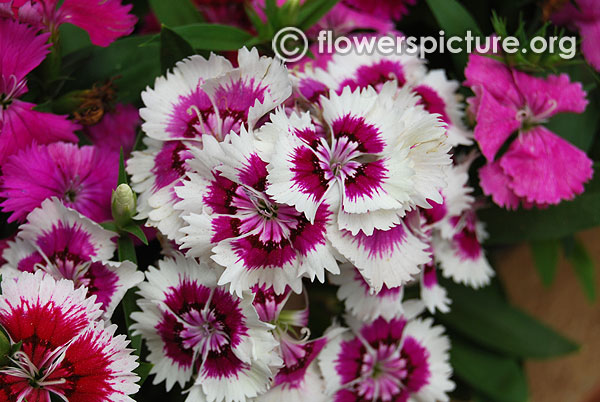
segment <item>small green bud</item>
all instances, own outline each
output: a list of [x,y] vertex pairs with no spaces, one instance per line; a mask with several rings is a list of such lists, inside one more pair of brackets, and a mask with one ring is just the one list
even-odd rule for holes
[[136,207],[136,196],[129,185],[122,183],[112,192],[112,205],[111,203],[113,219],[118,226],[123,227],[130,223],[135,213]]

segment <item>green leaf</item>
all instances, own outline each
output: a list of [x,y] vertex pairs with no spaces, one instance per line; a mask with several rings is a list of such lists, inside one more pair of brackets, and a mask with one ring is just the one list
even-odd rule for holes
[[9,338],[1,326],[0,329],[0,366],[5,366],[8,362],[9,364],[9,357],[11,349],[11,344]]
[[127,173],[125,167],[124,154],[123,149],[121,146],[120,151],[119,168],[118,181],[117,186],[121,184],[128,184],[128,178]]
[[573,247],[570,253],[566,254],[567,258],[573,267],[578,278],[588,299],[593,302],[596,298],[596,289],[595,285],[596,281],[595,267],[593,261],[582,242],[578,239],[574,239]]
[[193,48],[186,40],[170,29],[163,25],[160,35],[160,48],[161,68],[163,75],[179,61],[195,53]]
[[516,360],[478,348],[456,339],[452,339],[452,347],[450,353],[450,359],[455,375],[483,394],[499,402],[525,402],[528,398],[527,384],[525,374]]
[[546,286],[550,286],[554,281],[559,255],[559,241],[555,239],[544,240],[534,241],[530,243],[530,246],[535,264],[543,284]]
[[60,45],[62,54],[65,55],[92,45],[88,34],[85,30],[69,23],[64,23],[59,26],[60,40]]
[[143,384],[147,378],[150,373],[151,369],[153,368],[153,364],[144,362],[140,362],[139,365],[134,371],[140,378],[139,382],[138,380],[138,385],[143,385]]
[[503,300],[494,292],[482,292],[445,280],[442,285],[448,290],[449,298],[453,301],[450,313],[436,315],[439,321],[466,337],[482,346],[513,357],[544,358],[552,357],[566,354],[577,350],[577,345],[525,313],[513,307]]
[[100,223],[100,226],[109,231],[116,232],[118,231],[118,228],[116,224],[112,221],[106,221],[108,222],[104,222]]
[[191,0],[149,0],[152,9],[161,23],[173,27],[191,24],[205,21]]
[[549,207],[545,209],[538,209],[510,211],[494,206],[479,212],[478,217],[487,224],[486,228],[490,236],[485,243],[489,245],[521,243],[519,242],[561,238],[591,227],[600,225],[600,164],[596,163],[594,167],[594,177],[585,187],[585,192],[571,201],[563,201],[558,205]]
[[[467,31],[471,31],[472,37],[482,36],[482,32],[475,20],[467,10],[456,0],[426,0],[428,5],[440,27],[445,31],[446,37],[455,36],[464,37]],[[459,53],[453,53],[452,56],[455,65],[459,71],[463,71],[467,61],[468,55],[465,49],[466,45],[463,40],[460,46],[458,45],[454,47],[462,47],[463,51]]]
[[276,0],[265,0],[265,12],[267,19],[267,20],[271,26],[273,26],[278,27],[280,23],[278,9]]
[[307,30],[315,24],[329,11],[337,4],[339,0],[307,0],[300,8],[298,14],[297,27],[303,30]]
[[264,23],[256,11],[250,3],[246,3],[245,6],[245,11],[248,18],[252,24],[258,34],[258,37],[264,39],[269,39],[269,28],[268,23]]
[[546,125],[546,127],[579,148],[587,152],[591,147],[599,126],[600,120],[600,114],[597,112],[600,106],[596,100],[592,97],[585,112],[581,114],[567,113],[560,113],[552,117]]
[[458,35],[464,35],[469,29],[474,36],[481,36],[482,33],[477,23],[468,11],[456,0],[425,0],[441,28],[444,30],[447,36]]
[[118,255],[119,261],[124,261],[128,260],[136,264],[137,264],[137,260],[135,248],[133,241],[128,235],[121,235],[118,240]]
[[177,27],[172,29],[183,38],[195,49],[214,51],[228,51],[237,50],[242,47],[254,37],[251,34],[241,29],[232,26],[216,24],[210,24],[202,23]]
[[132,224],[122,228],[122,230],[133,235],[139,239],[143,244],[148,245],[148,241],[141,227],[136,224]]
[[71,75],[71,79],[66,84],[65,93],[69,90],[91,88],[93,84],[105,82],[108,78],[115,78],[114,82],[118,90],[117,94],[119,102],[128,103],[139,101],[142,90],[153,82],[156,76],[160,75],[159,46],[140,46],[155,36],[132,36],[117,40],[107,47],[90,47],[79,50],[69,55],[69,59],[77,61],[77,67]]

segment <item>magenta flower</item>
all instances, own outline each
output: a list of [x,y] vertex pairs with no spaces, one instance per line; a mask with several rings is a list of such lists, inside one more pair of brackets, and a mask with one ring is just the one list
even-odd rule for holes
[[266,391],[273,376],[273,368],[281,364],[281,360],[275,352],[276,342],[269,330],[273,327],[261,321],[252,305],[252,298],[246,293],[242,299],[230,293],[227,288],[217,285],[218,271],[179,254],[173,259],[159,260],[159,270],[151,267],[147,273],[147,281],[140,285],[141,298],[138,302],[143,311],[132,314],[132,318],[137,321],[132,327],[146,339],[150,354],[147,359],[154,364],[151,374],[156,374],[155,384],[166,380],[167,391],[177,382],[182,388],[191,382],[192,386],[187,401],[207,400],[212,401],[245,401]]
[[20,401],[37,402],[50,402],[51,395],[62,400],[77,401],[99,401],[134,402],[128,395],[135,394],[140,387],[135,383],[140,379],[132,372],[138,365],[135,357],[127,347],[128,343],[124,335],[114,336],[117,325],[105,327],[105,322],[98,321],[101,311],[93,298],[86,298],[86,288],[74,289],[72,282],[67,280],[56,281],[39,270],[36,274],[22,273],[14,279],[2,280],[2,293],[0,297],[0,324],[9,336],[12,343],[22,342],[20,350],[12,355],[10,363],[0,367],[0,402]]
[[40,144],[46,144],[58,141],[78,141],[74,131],[80,127],[63,116],[40,112],[33,110],[35,105],[18,99],[27,92],[26,75],[41,63],[48,52],[48,34],[37,34],[38,30],[22,23],[6,19],[0,19],[0,164],[4,163],[9,156],[33,143]]
[[11,157],[3,167],[4,178],[0,192],[0,197],[6,199],[0,204],[2,211],[12,213],[8,220],[10,222],[17,220],[21,221],[34,209],[40,206],[45,199],[55,197],[61,200],[66,206],[74,209],[96,222],[101,222],[112,219],[110,206],[111,190],[117,185],[118,159],[116,154],[103,152],[94,146],[84,146],[80,148],[75,144],[55,143],[49,145],[33,146]]
[[[587,103],[581,83],[571,83],[567,75],[551,75],[544,79],[535,77],[512,69],[494,59],[473,54],[465,71],[466,83],[476,94],[468,100],[477,121],[474,134],[482,152],[489,162],[480,171],[481,186],[486,194],[491,196],[498,205],[514,209],[521,203],[527,208],[534,206],[541,207],[570,199],[584,191],[584,184],[593,176],[592,162],[584,152],[547,129],[543,124],[553,115],[566,112],[581,113],[585,110]],[[514,132],[519,136],[510,144],[505,154],[497,158],[498,151]]]
[[128,105],[118,104],[113,111],[106,113],[98,124],[86,127],[86,133],[94,145],[101,149],[118,153],[122,147],[125,155],[128,155],[133,150],[140,121],[138,110],[132,105]]
[[586,59],[596,70],[600,71],[600,3],[595,0],[576,0],[573,2],[569,1],[563,2],[564,6],[558,11],[551,16],[552,21],[559,25],[565,25],[578,30],[582,39],[581,45],[581,49]]
[[370,324],[363,324],[349,317],[352,328],[329,341],[319,357],[319,364],[327,385],[327,393],[337,402],[353,402],[358,400],[367,402],[386,401],[406,401],[417,400],[426,402],[449,401],[447,393],[455,388],[450,378],[452,370],[448,362],[449,339],[443,334],[443,327],[432,326],[432,319],[414,319],[394,318],[390,320],[379,318]]
[[108,319],[128,289],[134,287],[144,279],[143,274],[136,270],[136,265],[129,261],[123,262],[108,261],[113,257],[117,245],[111,240],[117,235],[107,230],[73,210],[66,208],[56,197],[44,201],[41,207],[36,209],[28,215],[28,223],[21,226],[17,236],[2,254],[7,263],[0,268],[0,273],[6,278],[17,276],[21,271],[30,272],[41,270],[58,279],[67,279],[73,281],[76,287],[87,287],[89,296],[94,296],[104,312],[104,318]]
[[[123,5],[121,0],[66,0],[61,3],[59,0],[23,0],[13,3],[14,13],[13,17],[19,20],[45,29],[54,35],[57,34],[59,26],[64,23],[70,23],[87,31],[93,44],[100,46],[107,46],[119,37],[126,36],[132,32],[137,20],[135,16],[129,13],[133,5]],[[3,0],[4,4],[11,1]]]

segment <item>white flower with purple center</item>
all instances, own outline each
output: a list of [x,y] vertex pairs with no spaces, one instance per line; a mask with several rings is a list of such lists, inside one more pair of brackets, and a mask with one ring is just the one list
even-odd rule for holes
[[133,189],[140,194],[137,219],[147,219],[146,225],[156,227],[171,240],[179,241],[182,236],[179,230],[183,225],[180,212],[174,209],[174,205],[178,200],[175,189],[186,179],[187,166],[186,161],[190,156],[189,149],[193,144],[201,146],[202,135],[211,135],[221,142],[230,131],[239,132],[242,126],[253,128],[264,115],[287,99],[291,93],[291,83],[286,69],[278,60],[259,56],[256,49],[248,50],[244,48],[238,51],[238,67],[234,68],[226,58],[212,54],[208,60],[200,56],[193,56],[176,64],[173,70],[156,79],[154,88],[148,88],[141,94],[145,107],[139,111],[144,121],[141,128],[151,138],[145,139],[147,150],[133,152],[132,157],[128,162],[127,170],[132,177]]
[[[264,126],[257,134],[264,142],[273,142],[272,147],[262,146],[269,161],[268,192],[276,201],[293,205],[312,220],[316,210],[324,201],[341,214],[342,229],[351,229],[354,234],[360,229],[370,235],[374,229],[388,229],[389,225],[380,228],[377,218],[370,218],[368,213],[383,210],[404,212],[415,205],[428,206],[426,199],[441,200],[439,189],[445,184],[442,166],[450,164],[448,153],[450,147],[445,143],[444,130],[435,118],[416,105],[417,99],[406,90],[399,92],[394,84],[386,84],[378,95],[372,88],[353,91],[346,89],[340,96],[332,92],[328,99],[322,98],[323,124],[314,124],[309,114],[287,116],[282,109],[272,116],[272,123]],[[358,214],[349,218],[346,214]],[[423,161],[425,155],[430,161]]]
[[144,279],[143,273],[138,271],[136,265],[131,262],[114,262],[109,260],[113,257],[116,247],[112,239],[117,234],[106,230],[99,225],[75,211],[66,207],[56,197],[44,201],[41,206],[28,214],[28,223],[21,226],[18,235],[3,252],[3,258],[8,262],[0,268],[0,273],[6,277],[18,276],[21,271],[32,272],[42,270],[57,279],[67,279],[73,281],[76,287],[86,287],[89,296],[95,296],[104,311],[104,318],[108,319],[129,288],[134,287]]
[[98,320],[101,315],[100,304],[96,304],[94,296],[87,298],[85,287],[75,288],[73,282],[66,280],[55,281],[50,275],[38,270],[35,274],[23,272],[14,278],[3,278],[0,299],[0,325],[8,335],[13,344],[21,342],[19,350],[13,354],[5,366],[0,366],[0,401],[28,401],[35,402],[50,401],[52,397],[67,401],[91,401],[135,402],[128,395],[136,393],[140,387],[135,383],[140,379],[132,372],[138,365],[136,358],[127,347],[129,342],[124,335],[115,336],[116,324],[105,328],[105,323]]
[[432,402],[449,400],[447,393],[455,388],[450,378],[452,370],[448,361],[450,344],[441,326],[432,326],[432,319],[413,319],[408,321],[403,318],[396,318],[389,320],[379,318],[370,324],[353,323],[353,329],[333,338],[325,347],[319,357],[319,364],[327,383],[327,393],[336,402],[371,401],[375,402],[410,401]]
[[[283,293],[287,285],[298,294],[301,290],[303,276],[323,282],[325,270],[338,274],[339,270],[326,238],[326,227],[332,221],[328,206],[325,202],[317,209],[311,222],[292,206],[276,202],[267,189],[267,164],[257,154],[254,136],[243,128],[240,135],[232,133],[225,142],[218,143],[213,137],[205,136],[203,149],[193,148],[194,158],[187,161],[192,170],[183,186],[177,188],[177,194],[181,200],[175,207],[183,211],[183,217],[188,225],[180,230],[187,235],[182,240],[182,248],[189,249],[187,256],[200,257],[208,255],[225,269],[219,280],[220,285],[230,283],[231,289],[239,294],[257,284],[272,287],[277,294]],[[204,206],[201,213],[192,212],[200,206]]]
[[277,344],[271,332],[272,326],[259,320],[250,294],[244,293],[243,298],[231,294],[227,288],[217,285],[218,272],[207,265],[198,263],[194,260],[178,255],[175,259],[167,258],[159,262],[159,270],[151,266],[146,275],[148,280],[139,286],[141,298],[138,302],[143,311],[133,313],[132,318],[137,322],[131,327],[145,339],[150,352],[148,359],[154,366],[150,373],[155,375],[154,384],[166,381],[167,391],[177,382],[181,387],[192,384],[188,400],[227,401],[245,401],[265,392],[273,376],[273,369],[281,365],[281,360],[275,352]]
[[145,107],[139,111],[143,121],[142,128],[149,137],[162,141],[179,140],[201,141],[202,135],[210,135],[221,140],[232,131],[239,132],[241,126],[246,125],[252,129],[260,118],[286,100],[291,94],[291,83],[286,69],[278,60],[267,57],[260,57],[257,50],[243,48],[238,51],[238,67],[234,68],[226,58],[212,54],[208,60],[200,56],[194,56],[177,63],[173,70],[155,80],[154,89],[148,88],[141,94]]

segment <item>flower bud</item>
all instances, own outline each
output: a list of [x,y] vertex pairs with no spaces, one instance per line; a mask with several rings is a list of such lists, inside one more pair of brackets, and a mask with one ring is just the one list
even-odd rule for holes
[[129,185],[122,183],[112,192],[112,203],[111,205],[113,218],[116,224],[122,227],[127,225],[132,219],[135,213],[136,205],[136,196]]

